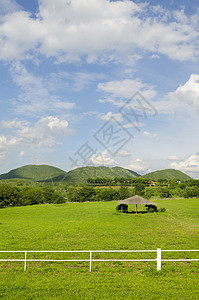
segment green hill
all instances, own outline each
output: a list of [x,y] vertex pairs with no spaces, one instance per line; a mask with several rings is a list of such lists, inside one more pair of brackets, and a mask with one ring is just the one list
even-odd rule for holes
[[62,177],[66,175],[67,173],[64,171],[58,168],[52,166],[46,165],[25,165],[27,166],[20,167],[10,171],[8,173],[0,175],[0,180],[3,179],[26,179],[35,181],[39,181],[50,180],[55,177],[62,176]]
[[68,173],[58,168],[52,166],[46,165],[25,165],[27,166],[20,167],[9,172],[5,174],[0,175],[0,179],[26,179],[35,181],[58,182],[63,182],[70,185],[75,184],[86,184],[88,178],[94,178],[98,177],[103,178],[112,178],[119,177],[132,178],[141,176],[135,172],[119,167],[115,167],[111,168],[107,167],[83,167],[72,170],[68,172]]
[[183,181],[192,179],[191,178],[191,177],[182,172],[178,170],[172,169],[163,169],[165,170],[160,170],[152,172],[142,176],[144,178],[149,178],[153,180],[164,179],[172,180],[173,179],[177,179]]
[[[52,166],[46,165],[27,165],[22,167],[17,168],[5,174],[0,175],[0,179],[19,179],[36,181],[57,182],[63,182],[66,184],[71,185],[86,184],[88,178],[107,178],[114,179],[115,177],[122,178],[120,177],[129,178],[135,178],[140,176],[139,174],[131,170],[125,169],[121,167],[106,167],[102,166],[96,167],[90,167],[92,166],[77,168],[68,172],[66,172],[58,168]],[[192,178],[180,171],[172,169],[166,169],[153,172],[147,174],[142,176],[144,178],[149,178],[153,180],[162,179],[178,179],[184,181]]]
[[111,167],[113,168],[103,166],[95,167],[87,166],[89,167],[84,167],[75,169],[68,172],[65,177],[64,180],[67,184],[82,184],[87,183],[87,179],[90,178],[98,178],[96,177],[103,178],[108,178],[113,179],[116,177],[120,178],[123,177],[128,178],[132,178],[140,176],[139,174],[130,170],[125,169],[121,167]]

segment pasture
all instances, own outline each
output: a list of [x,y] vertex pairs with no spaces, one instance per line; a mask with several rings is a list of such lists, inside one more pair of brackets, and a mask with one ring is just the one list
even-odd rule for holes
[[[0,209],[0,250],[123,250],[154,250],[158,248],[167,249],[199,249],[199,199],[180,199],[170,200],[156,200],[158,208],[165,207],[167,212],[150,213],[134,215],[130,214],[123,214],[116,212],[116,202],[99,202],[40,205],[21,207],[13,207]],[[162,271],[156,272],[156,262],[93,262],[92,267],[92,273],[89,272],[89,262],[28,262],[27,271],[23,272],[23,262],[0,262],[0,299],[112,299],[199,299],[199,262],[162,262]],[[156,256],[152,253],[143,254],[103,254],[103,258],[114,257],[152,258]],[[199,258],[199,253],[171,253],[173,258]],[[64,258],[64,254],[32,254],[32,257]],[[20,254],[10,255],[12,257],[20,258]],[[0,254],[1,258],[8,257],[8,254]],[[164,254],[165,258],[171,256],[171,254]]]

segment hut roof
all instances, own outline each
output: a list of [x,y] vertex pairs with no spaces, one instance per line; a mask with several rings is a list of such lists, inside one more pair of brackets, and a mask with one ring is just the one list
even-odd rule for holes
[[149,200],[141,197],[137,195],[134,196],[123,200],[121,200],[116,203],[121,204],[142,204],[153,205],[157,206],[157,204],[156,203]]

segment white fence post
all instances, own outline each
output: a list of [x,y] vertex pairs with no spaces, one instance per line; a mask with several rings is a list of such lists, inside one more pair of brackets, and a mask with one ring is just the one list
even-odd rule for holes
[[161,269],[161,248],[157,248],[157,271],[160,271]]
[[26,271],[26,262],[27,264],[26,260],[27,256],[27,252],[25,250],[25,254],[24,265],[24,271]]
[[92,270],[92,251],[90,251],[90,273]]

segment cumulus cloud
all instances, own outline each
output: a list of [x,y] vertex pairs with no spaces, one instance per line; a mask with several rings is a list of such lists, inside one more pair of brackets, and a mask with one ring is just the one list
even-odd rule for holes
[[0,136],[0,147],[1,157],[5,156],[7,153],[13,150],[19,150],[20,153],[19,156],[23,156],[25,154],[25,150],[20,150],[27,147],[33,150],[42,146],[45,148],[50,148],[59,143],[59,137],[66,137],[75,133],[75,131],[69,128],[69,123],[65,120],[60,120],[58,117],[48,116],[42,118],[33,124],[17,121],[9,121],[5,122],[7,126],[6,128],[11,128],[12,125],[13,132],[8,136],[4,135]]
[[139,158],[138,158],[134,160],[131,160],[128,165],[125,166],[125,168],[130,169],[137,172],[146,173],[148,171],[149,167],[144,161]]
[[18,136],[23,139],[23,144],[28,144],[40,146],[52,146],[57,143],[56,139],[61,136],[67,136],[75,133],[74,132],[74,131],[69,129],[68,126],[68,122],[65,120],[61,120],[57,117],[49,116],[42,118],[32,126],[27,126],[22,129],[18,130],[17,133]]
[[158,112],[158,113],[167,114],[184,113],[189,113],[194,111],[198,113],[199,113],[199,75],[197,74],[191,74],[188,80],[184,84],[177,87],[175,91],[170,92],[162,99],[158,101],[152,101],[153,104]]
[[121,123],[122,121],[122,114],[119,113],[115,114],[111,112],[106,113],[108,114],[99,114],[99,115],[98,117],[103,120],[108,121],[116,121]]
[[190,78],[189,79],[184,85],[180,85],[176,90],[176,91],[169,93],[169,95],[168,95],[171,100],[176,101],[182,105],[189,107],[196,110],[199,114],[199,75],[197,74],[191,74]]
[[38,14],[33,17],[30,13],[20,10],[11,9],[3,18],[0,27],[0,59],[12,59],[28,57],[32,52],[42,54],[48,57],[55,57],[57,61],[80,61],[82,57],[86,57],[87,62],[91,63],[97,61],[101,63],[112,60],[113,61],[124,59],[129,62],[133,62],[140,57],[141,50],[143,50],[143,55],[147,51],[154,53],[155,55],[164,54],[172,59],[183,60],[198,58],[198,27],[197,14],[191,18],[188,18],[183,10],[173,11],[171,12],[163,9],[159,6],[153,6],[141,3],[137,4],[129,0],[124,1],[94,0],[57,0],[56,2],[52,0],[40,0],[39,5]]
[[15,149],[16,146],[21,142],[21,138],[15,137],[6,137],[5,135],[1,135],[3,136],[0,136],[0,157],[1,159],[4,158],[9,151]]
[[183,172],[190,172],[194,174],[194,173],[198,173],[199,175],[199,153],[192,155],[187,158],[187,159],[179,161],[176,161],[169,164],[169,167],[172,168],[177,169]]
[[150,133],[146,131],[145,132],[144,130],[143,135],[150,138],[154,138],[158,135],[154,133]]
[[131,155],[131,151],[129,151],[122,149],[124,150],[119,151],[117,154],[117,156],[122,157],[130,157]]
[[22,7],[14,0],[0,0],[0,14],[3,14],[12,13],[22,9]]
[[[111,81],[103,83],[99,83],[98,88],[99,90],[108,93],[106,94],[111,94],[113,98],[109,98],[108,97],[107,102],[111,102],[114,104],[118,105],[118,104],[114,99],[114,97],[125,98],[130,98],[137,92],[138,92],[142,93],[143,97],[147,99],[148,100],[152,99],[156,94],[156,92],[155,87],[145,83],[143,83],[141,79],[137,78],[135,79],[127,79],[119,81]],[[125,103],[120,100],[120,105],[124,104]]]
[[99,153],[99,152],[97,153],[92,155],[90,159],[89,159],[92,164],[96,166],[98,165],[99,166],[111,166],[119,164],[111,157],[110,156],[108,150],[105,149],[103,152]]

